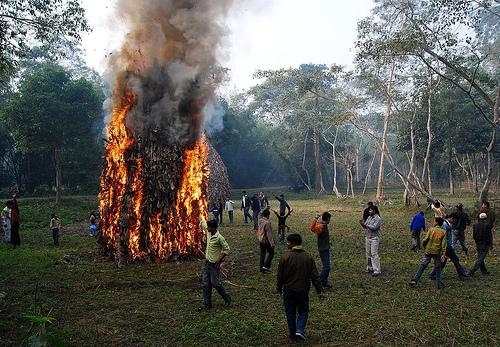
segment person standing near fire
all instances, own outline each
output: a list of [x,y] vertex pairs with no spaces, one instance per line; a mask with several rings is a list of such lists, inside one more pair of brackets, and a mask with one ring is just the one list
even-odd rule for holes
[[243,191],[242,193],[242,197],[241,210],[243,210],[245,223],[248,223],[248,220],[252,221],[252,217],[249,213],[249,212],[251,205],[251,200],[249,196],[247,195],[246,191]]
[[212,309],[212,288],[215,288],[228,306],[232,301],[231,297],[224,287],[220,278],[220,266],[224,259],[229,253],[230,249],[228,244],[224,237],[218,232],[218,224],[216,220],[211,220],[207,222],[203,220],[200,223],[201,229],[205,231],[207,238],[205,257],[202,274],[203,298],[203,305],[198,311]]
[[231,224],[233,224],[234,220],[234,203],[229,197],[227,198],[226,199],[225,206],[225,210],[227,211],[230,225]]

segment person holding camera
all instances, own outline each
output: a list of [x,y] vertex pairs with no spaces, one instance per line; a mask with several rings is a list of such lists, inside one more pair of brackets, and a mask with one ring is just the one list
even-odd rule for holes
[[319,276],[322,284],[324,288],[331,288],[332,286],[328,281],[330,270],[330,237],[329,233],[328,224],[330,223],[331,215],[329,212],[324,212],[321,216],[321,221],[319,220],[320,216],[318,213],[314,219],[313,219],[310,226],[310,230],[316,234],[317,234],[317,241],[318,249],[320,257],[322,264],[322,269]]

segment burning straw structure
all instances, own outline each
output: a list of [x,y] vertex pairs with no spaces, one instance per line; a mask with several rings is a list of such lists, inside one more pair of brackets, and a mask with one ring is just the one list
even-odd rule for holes
[[118,264],[150,256],[167,259],[173,256],[196,256],[201,254],[205,236],[198,226],[198,220],[207,216],[207,195],[209,171],[208,158],[209,148],[202,130],[210,119],[209,110],[213,109],[214,93],[218,80],[215,73],[216,53],[225,30],[220,24],[230,5],[230,0],[205,1],[199,0],[118,0],[117,7],[130,30],[120,51],[113,54],[110,61],[109,78],[113,87],[113,94],[109,101],[112,109],[106,130],[107,142],[104,165],[101,177],[100,206],[103,247],[114,255]]

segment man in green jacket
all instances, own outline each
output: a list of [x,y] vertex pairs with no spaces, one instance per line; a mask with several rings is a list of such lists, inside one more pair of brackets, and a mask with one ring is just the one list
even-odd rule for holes
[[322,287],[314,259],[302,247],[302,237],[298,234],[291,234],[287,237],[288,251],[284,253],[279,262],[277,278],[277,292],[283,295],[283,299],[289,331],[289,339],[293,341],[305,341],[305,337],[304,333],[309,313],[309,293],[311,280],[318,294],[322,293]]
[[447,243],[447,239],[445,231],[442,228],[444,221],[440,216],[435,219],[434,227],[430,228],[422,241],[425,251],[424,257],[415,275],[409,283],[411,286],[415,286],[426,268],[432,259],[434,260],[436,285],[439,290],[445,286],[441,281],[441,262],[445,260]]

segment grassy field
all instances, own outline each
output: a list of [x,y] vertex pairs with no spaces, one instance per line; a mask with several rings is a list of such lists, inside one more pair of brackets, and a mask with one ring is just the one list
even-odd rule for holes
[[[225,307],[221,298],[214,292],[214,310],[198,313],[196,309],[201,305],[201,261],[135,264],[120,270],[108,259],[99,255],[95,239],[86,236],[86,222],[89,212],[97,207],[94,197],[67,198],[59,208],[44,199],[26,199],[19,202],[24,219],[21,228],[22,248],[14,250],[6,245],[0,245],[0,291],[6,294],[0,301],[0,345],[18,345],[21,329],[29,327],[23,315],[39,312],[54,317],[63,339],[71,346],[125,346],[210,345],[279,346],[288,344],[286,322],[280,296],[275,293],[275,274],[277,262],[286,247],[279,245],[271,274],[258,273],[258,246],[252,226],[243,224],[241,212],[236,212],[236,225],[220,227],[233,250],[223,269],[227,276],[226,287],[233,297],[233,306]],[[326,298],[320,299],[311,291],[311,311],[306,333],[310,345],[347,346],[397,345],[495,346],[500,344],[498,328],[500,282],[498,243],[486,261],[491,274],[486,276],[478,272],[471,281],[460,282],[451,264],[447,265],[443,278],[446,288],[438,291],[426,274],[416,288],[410,288],[407,283],[418,267],[422,254],[410,251],[409,221],[416,210],[403,208],[395,195],[393,205],[380,206],[383,222],[381,248],[382,276],[374,279],[365,273],[364,235],[358,223],[366,199],[339,200],[329,197],[302,199],[295,195],[290,202],[294,210],[288,222],[293,231],[303,235],[305,248],[314,255],[320,268],[314,234],[308,231],[308,224],[316,212],[334,209],[331,227],[333,257],[331,279],[333,285]],[[53,248],[48,222],[52,211],[59,214],[64,225],[59,248]],[[472,197],[445,198],[448,203],[464,202],[467,207],[472,206]],[[476,256],[473,249],[471,258],[464,265],[470,269]],[[473,243],[469,228],[466,234],[469,244]],[[57,263],[64,256],[65,262]]]

